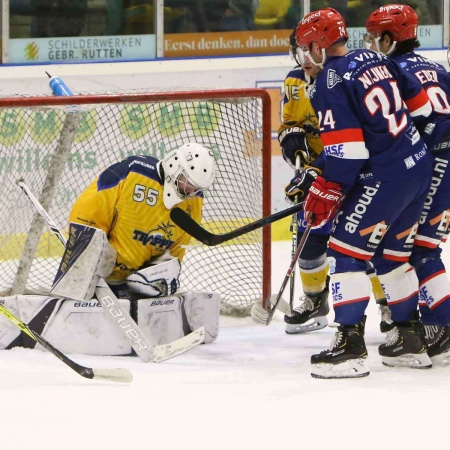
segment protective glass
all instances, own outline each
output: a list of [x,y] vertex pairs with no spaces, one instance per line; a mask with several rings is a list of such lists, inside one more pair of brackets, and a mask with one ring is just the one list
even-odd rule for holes
[[369,50],[370,50],[374,42],[378,52],[380,52],[379,42],[380,40],[380,33],[367,32],[363,34],[364,47]]
[[310,50],[306,47],[300,48],[302,47],[298,47],[296,51],[298,60],[300,64],[311,64],[312,62],[312,60],[310,54]]

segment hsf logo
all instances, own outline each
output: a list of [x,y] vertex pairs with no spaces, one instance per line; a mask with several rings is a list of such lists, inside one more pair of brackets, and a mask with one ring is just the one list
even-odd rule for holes
[[341,283],[339,282],[331,283],[332,291],[333,302],[338,302],[342,300],[343,299],[343,295],[341,291]]

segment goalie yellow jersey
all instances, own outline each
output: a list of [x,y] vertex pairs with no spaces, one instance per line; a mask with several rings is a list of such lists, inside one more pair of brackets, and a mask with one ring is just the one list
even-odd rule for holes
[[[130,273],[143,267],[154,258],[160,256],[167,251],[181,261],[186,251],[182,246],[189,244],[190,236],[171,222],[169,212],[163,204],[163,182],[157,170],[158,159],[148,156],[133,156],[109,167],[82,193],[75,203],[69,218],[69,221],[102,229],[107,234],[109,242],[118,253],[115,269],[106,280],[111,283],[124,281]],[[176,205],[188,212],[195,221],[200,222],[203,199],[201,194],[183,201]]]
[[310,77],[306,75],[303,69],[298,67],[291,70],[286,77],[284,83],[285,94],[283,103],[282,122],[278,131],[281,132],[285,129],[296,126],[303,127],[308,124],[312,126],[317,130],[317,134],[306,133],[306,138],[309,145],[316,155],[320,154],[323,150],[323,143],[318,135],[319,131],[319,123],[306,91],[312,86],[312,81]]

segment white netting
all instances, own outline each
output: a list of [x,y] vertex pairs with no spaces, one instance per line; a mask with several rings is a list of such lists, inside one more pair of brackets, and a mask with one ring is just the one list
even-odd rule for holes
[[[218,174],[212,190],[207,194],[203,214],[203,225],[214,233],[223,233],[262,217],[263,192],[262,127],[263,108],[261,98],[244,95],[228,99],[225,92],[211,91],[211,98],[177,98],[176,92],[154,100],[138,95],[110,95],[107,102],[96,104],[93,96],[83,96],[87,104],[76,109],[58,106],[45,106],[46,98],[41,98],[38,106],[25,103],[19,107],[0,108],[0,265],[0,294],[49,291],[63,250],[61,244],[45,227],[16,183],[16,179],[23,178],[60,228],[66,230],[69,211],[80,192],[106,167],[129,155],[146,154],[159,158],[186,142],[195,140],[212,148],[218,159]],[[256,231],[228,245],[210,248],[203,246],[189,247],[183,264],[182,289],[218,291],[222,299],[222,312],[246,314],[254,301],[263,295],[264,266],[262,252],[262,232]]]

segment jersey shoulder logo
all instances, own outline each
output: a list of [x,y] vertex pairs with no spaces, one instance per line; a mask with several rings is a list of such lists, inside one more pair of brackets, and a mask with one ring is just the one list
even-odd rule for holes
[[335,70],[331,69],[329,69],[327,73],[327,85],[328,89],[332,89],[335,85],[342,81],[342,78],[337,74]]

